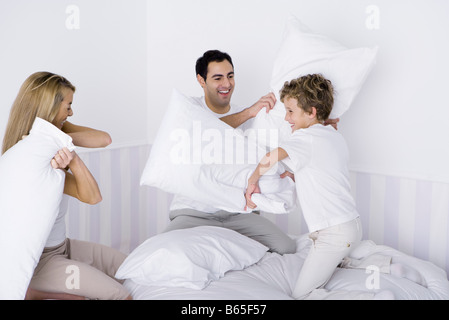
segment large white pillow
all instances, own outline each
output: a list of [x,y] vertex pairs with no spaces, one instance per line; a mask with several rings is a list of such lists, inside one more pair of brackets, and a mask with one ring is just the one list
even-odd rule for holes
[[[202,108],[195,99],[185,96],[175,89],[159,129],[144,170],[141,177],[141,185],[153,186],[172,194],[178,194],[219,210],[245,213],[251,210],[245,210],[245,200],[244,193],[249,176],[254,170],[258,162],[266,153],[266,148],[258,145],[254,139],[249,139],[239,130],[234,129]],[[253,199],[261,211],[276,213],[286,213],[296,207],[296,195],[294,182],[290,179],[280,179],[279,174],[283,172],[280,168],[273,168],[270,175],[262,177],[259,183],[263,194],[255,194]]]
[[194,289],[204,289],[211,281],[218,280],[229,270],[241,270],[259,261],[269,249],[260,243],[229,229],[211,226],[200,226],[192,228],[175,230],[153,236],[148,239],[130,253],[118,270],[115,277],[119,279],[129,279],[138,284],[151,286],[184,287]]
[[63,172],[52,168],[50,162],[58,150],[68,146],[69,150],[74,149],[71,138],[52,124],[40,118],[36,118],[30,134],[7,151],[0,158],[0,252],[2,259],[0,265],[0,299],[15,300],[25,298],[26,291],[57,215],[63,191],[65,176]]
[[[278,101],[273,110],[268,113],[260,112],[254,120],[253,128],[279,128],[281,141],[291,134],[290,126],[284,121],[285,109],[281,102],[279,93],[285,82],[309,74],[320,73],[332,82],[335,90],[333,109],[329,118],[333,119],[341,117],[348,110],[375,64],[377,52],[377,47],[371,48],[366,47],[354,48],[348,48],[324,35],[312,31],[295,17],[291,15],[287,21],[281,44],[274,62],[270,86]],[[268,140],[266,145],[270,145]]]

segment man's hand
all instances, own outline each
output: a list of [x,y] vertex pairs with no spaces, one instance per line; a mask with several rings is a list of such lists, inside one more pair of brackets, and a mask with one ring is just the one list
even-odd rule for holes
[[280,175],[281,178],[290,177],[295,183],[295,179],[294,174],[288,171],[286,171]]
[[324,123],[324,125],[329,125],[333,126],[336,130],[338,130],[337,125],[340,119],[338,118],[334,119],[327,119]]
[[266,108],[266,112],[268,113],[271,109],[273,109],[276,103],[276,98],[274,94],[275,93],[270,92],[270,93],[266,95],[261,98],[254,104],[250,107],[249,108],[251,112],[251,117],[255,117],[261,109]]

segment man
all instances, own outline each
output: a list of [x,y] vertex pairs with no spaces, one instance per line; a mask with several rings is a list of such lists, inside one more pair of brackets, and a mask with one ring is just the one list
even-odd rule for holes
[[[231,229],[262,243],[272,251],[281,254],[296,252],[296,243],[272,222],[256,213],[240,213],[228,212],[211,207],[182,196],[176,195],[171,205],[170,212],[170,223],[165,231],[206,225],[223,227]],[[260,110],[264,108],[268,111],[274,107],[276,99],[273,93],[267,94],[249,108],[238,108],[230,103],[235,84],[234,77],[234,69],[231,57],[227,54],[216,50],[210,50],[197,60],[196,67],[197,79],[204,91],[204,97],[197,99],[198,105],[210,112],[232,127],[236,128],[241,126],[248,120],[255,117]]]

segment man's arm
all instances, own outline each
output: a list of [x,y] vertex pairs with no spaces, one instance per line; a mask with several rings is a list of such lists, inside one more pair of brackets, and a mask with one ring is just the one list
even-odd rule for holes
[[327,119],[324,123],[324,125],[329,125],[333,126],[337,131],[338,129],[337,125],[340,119],[338,118],[334,119]]
[[261,99],[251,106],[237,113],[222,117],[220,119],[232,127],[237,128],[248,120],[255,117],[261,109],[266,108],[267,113],[273,108],[276,102],[276,98],[273,93],[269,93],[261,98]]

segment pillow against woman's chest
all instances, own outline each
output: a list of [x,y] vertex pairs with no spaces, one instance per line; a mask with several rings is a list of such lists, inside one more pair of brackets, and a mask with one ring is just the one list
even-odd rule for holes
[[0,250],[2,258],[0,265],[0,299],[24,299],[26,291],[40,257],[46,241],[57,215],[64,187],[65,175],[62,170],[52,168],[51,160],[58,151],[64,147],[74,150],[71,137],[64,133],[52,124],[40,118],[36,118],[29,135],[11,148],[0,157]]

